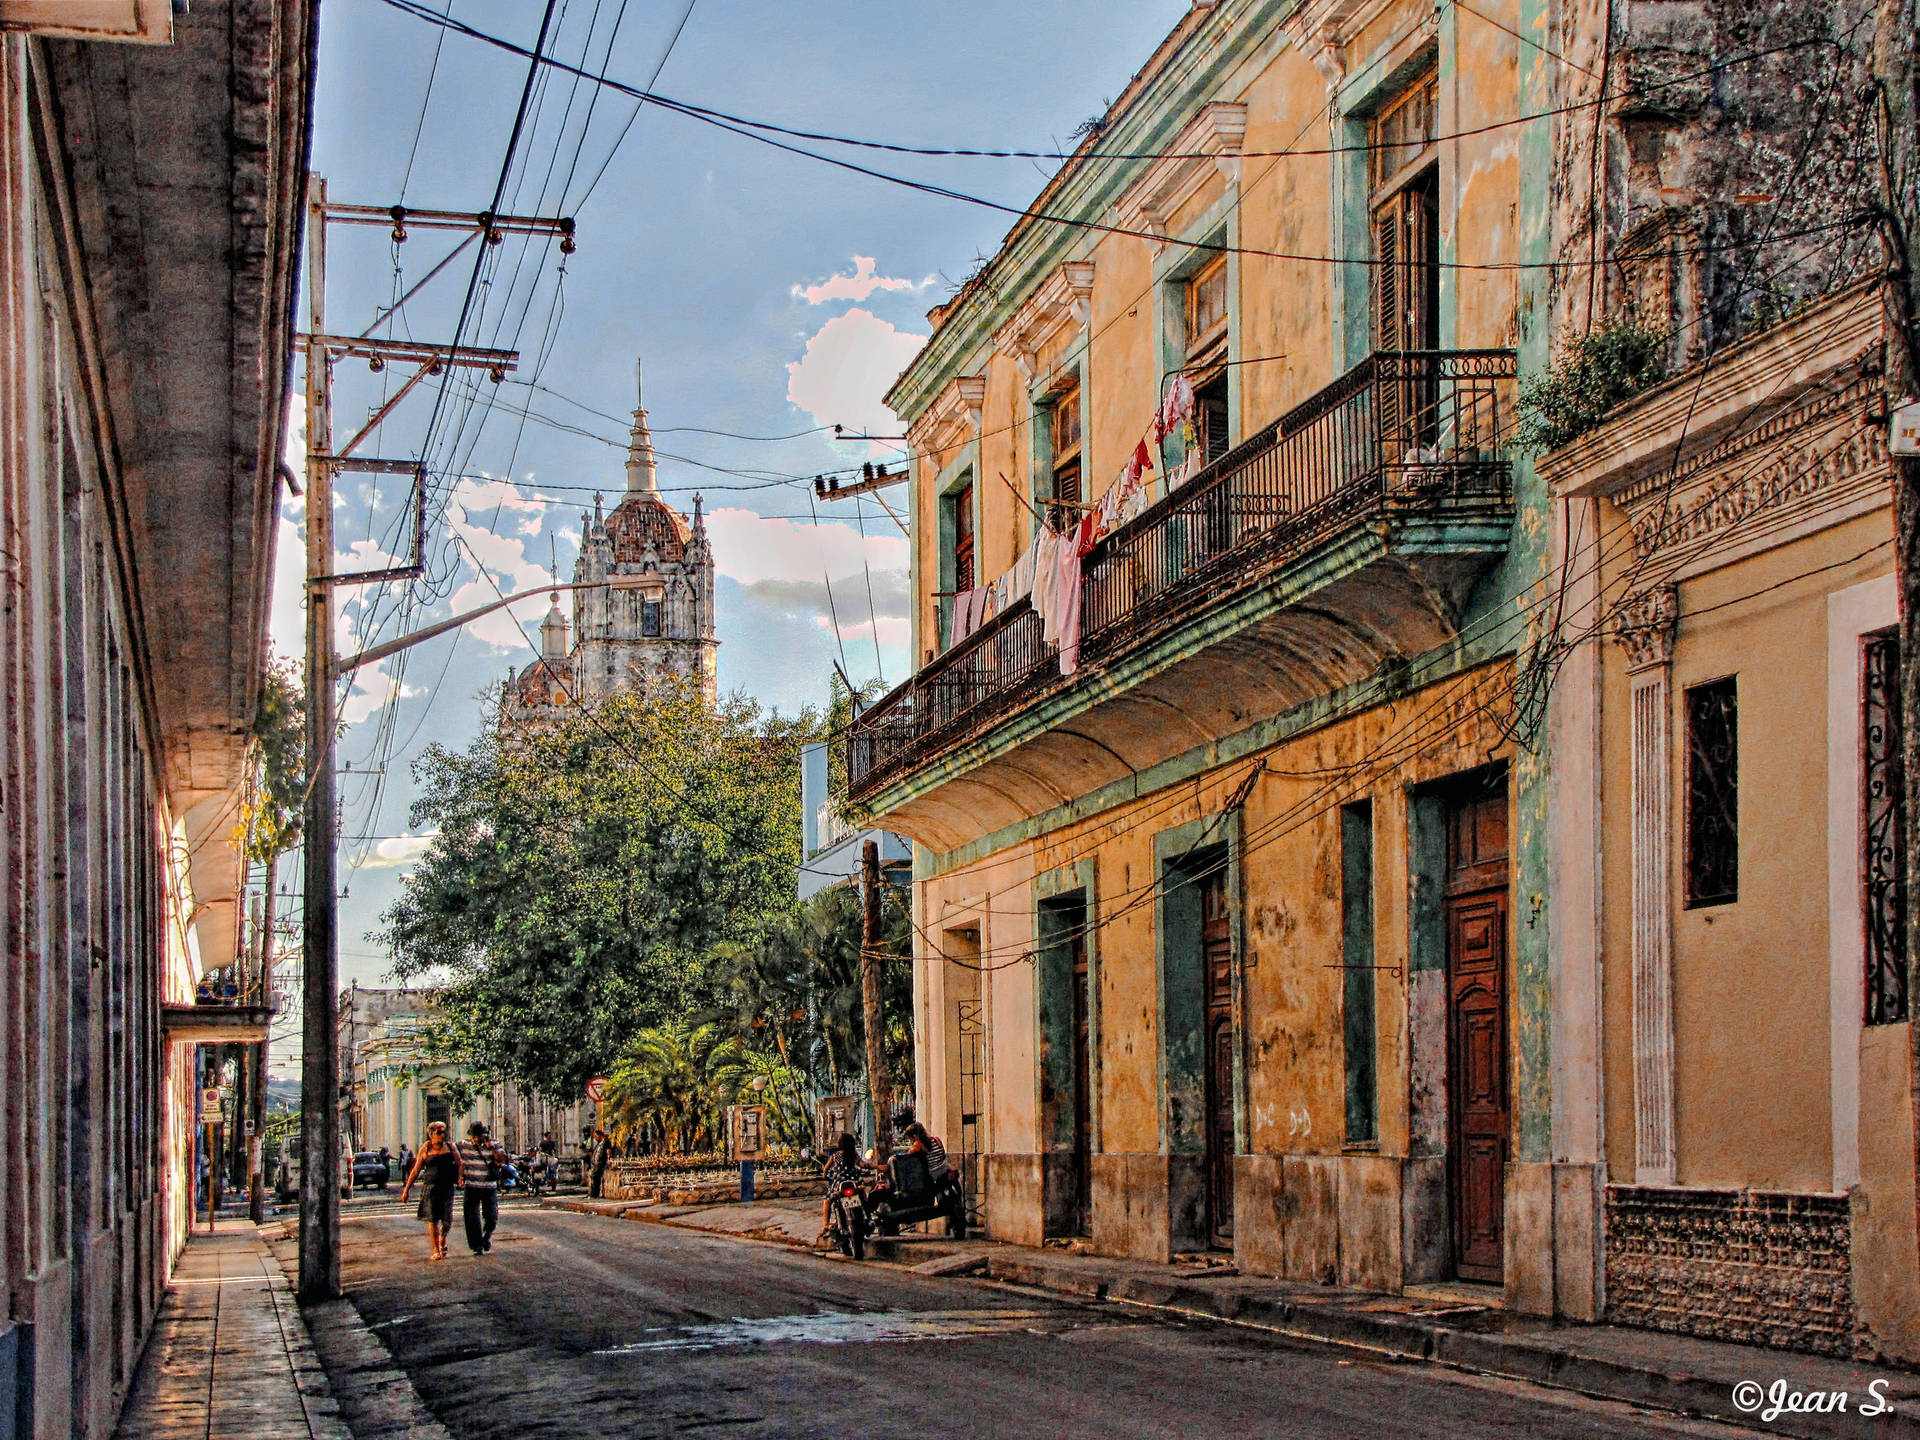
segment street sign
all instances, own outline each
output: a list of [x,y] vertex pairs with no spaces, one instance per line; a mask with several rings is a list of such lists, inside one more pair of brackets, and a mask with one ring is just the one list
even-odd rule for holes
[[735,1159],[742,1161],[756,1161],[763,1156],[765,1149],[765,1125],[766,1107],[762,1105],[738,1105],[729,1107],[729,1115],[731,1138]]
[[603,1101],[605,1093],[606,1081],[605,1077],[596,1077],[588,1082],[585,1093],[586,1099],[597,1105]]
[[219,1124],[223,1118],[222,1093],[218,1088],[208,1087],[201,1090],[201,1120],[203,1124]]

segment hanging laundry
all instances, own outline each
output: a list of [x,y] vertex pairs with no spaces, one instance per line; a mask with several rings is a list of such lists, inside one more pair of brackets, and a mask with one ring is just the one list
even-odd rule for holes
[[1038,541],[1037,535],[1029,544],[1006,576],[1007,584],[1005,599],[1008,605],[1031,595],[1033,588],[1036,550]]
[[1051,529],[1043,526],[1035,545],[1035,570],[1031,595],[1032,606],[1041,619],[1043,643],[1052,644],[1058,641],[1057,614],[1054,602],[1057,591],[1057,576],[1060,539]]
[[1060,542],[1059,553],[1056,604],[1059,615],[1060,668],[1062,675],[1071,676],[1077,669],[1082,623],[1081,613],[1084,575],[1084,556],[1094,545],[1093,518],[1089,515]]
[[1196,404],[1196,398],[1191,382],[1184,373],[1178,373],[1169,387],[1159,415],[1163,434],[1172,432],[1183,421],[1193,414]]
[[955,596],[952,621],[950,646],[957,646],[979,628],[987,616],[986,606],[987,592],[985,587],[976,586]]

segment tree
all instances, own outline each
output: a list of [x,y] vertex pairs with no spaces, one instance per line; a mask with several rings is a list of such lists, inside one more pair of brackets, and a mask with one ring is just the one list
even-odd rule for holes
[[697,1025],[679,1021],[640,1032],[609,1076],[602,1106],[614,1138],[622,1143],[642,1132],[659,1136],[670,1153],[685,1153],[719,1149],[723,1140],[726,1107],[736,1102],[753,1074],[746,1051],[738,1039],[711,1022]]
[[726,981],[717,958],[729,948],[752,945],[789,910],[800,857],[799,748],[819,731],[818,716],[781,717],[738,695],[711,708],[689,687],[650,698],[630,696],[572,709],[554,725],[531,730],[494,726],[463,753],[434,746],[414,767],[423,787],[411,823],[438,831],[376,935],[392,952],[398,977],[445,976],[437,1045],[485,1078],[508,1078],[563,1103],[579,1097],[592,1077],[608,1072],[636,1033],[715,1006]]
[[276,661],[266,667],[252,734],[259,769],[255,785],[250,790],[243,817],[246,857],[255,862],[269,862],[299,843],[305,784],[304,694],[298,667],[291,661]]
[[[724,1003],[733,1033],[759,1046],[771,1046],[788,1066],[803,1074],[820,1090],[839,1091],[845,1081],[864,1075],[865,1035],[861,982],[861,900],[857,887],[846,885],[822,891],[794,908],[754,946],[730,952]],[[883,1006],[887,1017],[887,1056],[895,1074],[912,1074],[912,999],[910,919],[907,897],[890,884],[882,890],[882,940],[887,954],[882,973]]]

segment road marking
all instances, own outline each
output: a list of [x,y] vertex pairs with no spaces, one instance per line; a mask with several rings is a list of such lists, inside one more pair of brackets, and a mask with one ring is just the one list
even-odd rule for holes
[[699,1326],[671,1327],[674,1333],[596,1351],[599,1356],[782,1343],[859,1344],[949,1340],[998,1334],[1031,1332],[1033,1321],[1061,1318],[1058,1311],[988,1309],[944,1311],[825,1312],[729,1321]]

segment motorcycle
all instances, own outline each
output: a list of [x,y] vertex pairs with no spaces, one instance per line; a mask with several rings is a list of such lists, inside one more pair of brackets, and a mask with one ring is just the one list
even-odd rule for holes
[[863,1260],[869,1224],[860,1186],[852,1179],[837,1182],[837,1191],[831,1194],[828,1209],[828,1234],[835,1246],[845,1255],[857,1261]]
[[963,1240],[967,1229],[966,1198],[957,1169],[950,1167],[936,1183],[929,1173],[924,1156],[907,1151],[890,1156],[884,1176],[876,1178],[861,1194],[866,1223],[882,1236],[897,1236],[903,1226],[945,1218],[949,1237]]

